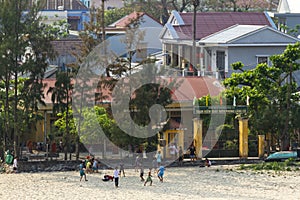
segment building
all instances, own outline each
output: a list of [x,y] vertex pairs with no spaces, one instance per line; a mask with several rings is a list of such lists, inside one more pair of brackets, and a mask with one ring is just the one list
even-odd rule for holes
[[[133,48],[132,51],[139,49],[140,56],[134,56],[134,60],[145,58],[149,55],[156,52],[161,51],[162,44],[159,38],[159,35],[162,30],[163,25],[145,12],[134,12],[118,20],[112,24],[108,25],[105,29],[106,38],[109,43],[109,47],[112,51],[118,55],[122,56],[126,56],[128,52],[128,43],[136,43]],[[135,34],[134,41],[128,41],[126,38],[129,33],[128,30],[129,26],[134,22],[132,21],[138,21],[139,24],[137,30],[131,29],[131,34]],[[138,39],[139,35],[143,35],[142,39]]]
[[224,78],[229,77],[232,72],[230,66],[232,62],[240,61],[249,67],[254,67],[261,62],[267,62],[270,55],[281,53],[285,49],[288,44],[295,43],[297,39],[277,31],[275,25],[267,13],[235,12],[226,12],[196,13],[196,27],[195,42],[193,39],[193,13],[180,13],[173,11],[168,21],[160,35],[163,45],[163,52],[168,54],[165,63],[181,71],[181,75],[188,75],[188,73],[195,75],[212,75],[218,78]]
[[[107,1],[104,1],[104,9],[107,10],[113,9],[116,8],[120,8],[124,7],[124,1],[120,0],[111,0]],[[102,6],[102,0],[81,0],[85,2],[85,5],[89,4],[88,8],[93,5],[97,8]]]
[[[280,31],[288,33],[295,36],[299,38],[300,32],[299,34],[300,28],[300,1],[296,0],[280,0],[280,1],[277,8],[277,12],[271,13],[271,16],[275,18],[278,22],[277,27]],[[298,31],[294,33],[290,32],[291,29],[297,29]]]
[[[87,9],[87,7],[79,0],[45,0],[43,6],[43,10],[80,10]],[[34,0],[32,0],[32,3],[36,1]]]

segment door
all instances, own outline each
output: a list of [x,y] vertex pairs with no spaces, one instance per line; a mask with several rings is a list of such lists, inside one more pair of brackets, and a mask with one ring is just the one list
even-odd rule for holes
[[217,51],[216,65],[219,72],[219,74],[221,79],[225,79],[225,52],[223,51]]

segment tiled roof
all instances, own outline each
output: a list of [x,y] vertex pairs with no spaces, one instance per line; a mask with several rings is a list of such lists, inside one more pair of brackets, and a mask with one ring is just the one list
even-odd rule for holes
[[146,13],[143,12],[134,12],[122,18],[113,24],[113,26],[115,26],[117,28],[123,27],[127,27],[132,21],[133,20],[135,20],[141,17]]
[[219,82],[219,81],[213,78],[207,77],[180,77],[175,79],[177,80],[175,81],[182,82],[180,86],[173,94],[173,95],[172,99],[176,102],[194,101],[192,100],[195,98],[200,98],[209,94],[211,96],[216,96],[220,94],[223,90],[223,88]]
[[[170,82],[176,80],[176,82],[181,83],[179,88],[173,90],[172,98],[174,102],[192,102],[195,97],[198,98],[208,95],[212,96],[216,96],[220,94],[223,90],[219,81],[213,78],[207,77],[177,77],[176,79],[172,78],[163,78]],[[45,84],[44,93],[45,97],[44,100],[46,104],[52,104],[51,98],[51,94],[46,94],[50,87],[54,87],[56,79],[51,78],[49,79],[44,79],[42,84]],[[106,91],[102,90],[102,94],[108,97],[103,102],[111,102],[110,90]],[[95,94],[101,91],[91,86],[89,90],[90,94]],[[92,86],[94,81],[90,80],[85,83]]]
[[82,45],[82,41],[78,38],[64,38],[64,39],[52,41],[51,44],[52,44],[55,51],[58,55],[72,55],[72,53],[77,52],[75,53],[80,54],[80,46]]
[[[196,18],[196,39],[198,40],[212,34],[237,24],[242,25],[263,25],[272,26],[270,22],[264,13],[250,12],[200,12],[202,13],[197,13]],[[185,24],[184,26],[178,26],[174,25],[175,30],[181,33],[178,35],[183,35],[179,38],[185,39],[192,38],[193,28],[193,13],[180,13],[180,15],[183,20]]]

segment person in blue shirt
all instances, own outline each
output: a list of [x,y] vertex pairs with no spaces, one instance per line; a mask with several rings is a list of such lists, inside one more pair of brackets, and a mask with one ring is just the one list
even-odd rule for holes
[[162,161],[162,156],[160,151],[159,150],[156,156],[157,165],[160,166],[160,165]]
[[163,183],[163,178],[165,169],[164,166],[161,165],[158,170],[158,177],[161,183],[162,181]]
[[79,166],[80,178],[80,182],[84,176],[85,180],[85,181],[89,181],[86,179],[85,169],[84,165],[84,161],[83,160]]

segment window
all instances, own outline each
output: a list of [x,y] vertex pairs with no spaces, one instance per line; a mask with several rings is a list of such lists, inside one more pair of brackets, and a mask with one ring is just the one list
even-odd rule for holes
[[269,61],[268,56],[257,56],[257,64],[259,64],[264,63],[269,64]]

